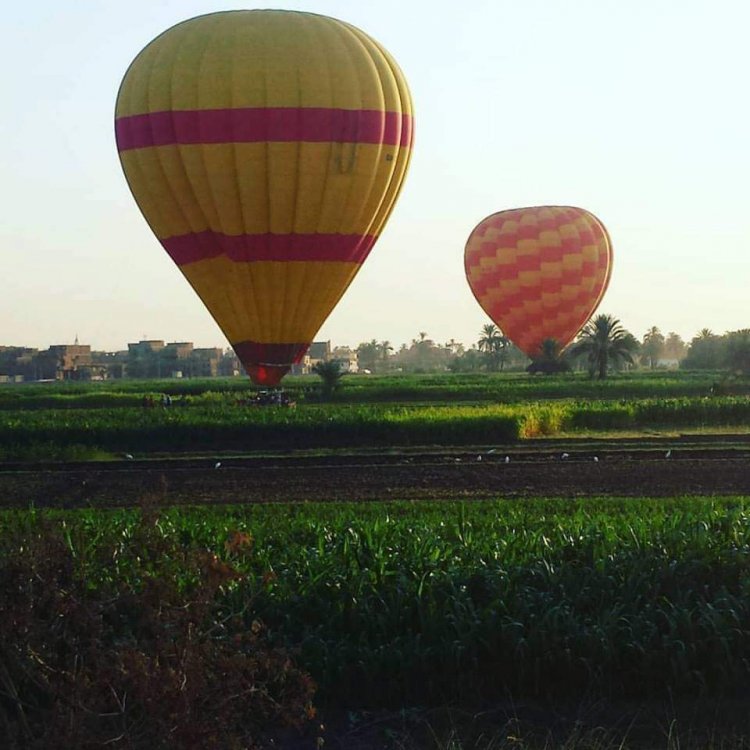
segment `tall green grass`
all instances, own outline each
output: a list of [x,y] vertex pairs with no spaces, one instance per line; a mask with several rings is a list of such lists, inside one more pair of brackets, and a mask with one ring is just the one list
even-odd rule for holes
[[206,393],[201,404],[190,407],[52,410],[24,411],[0,411],[0,459],[36,457],[47,446],[73,446],[105,452],[140,452],[248,451],[353,447],[506,444],[522,439],[577,431],[688,427],[742,426],[750,424],[750,397],[724,397],[588,402],[551,401],[500,405],[302,405],[295,409],[242,407],[226,403],[220,395]]
[[0,412],[0,456],[23,452],[37,444],[71,444],[109,451],[153,452],[224,450],[242,451],[303,448],[445,444],[463,444],[482,440],[501,443],[513,442],[519,437],[524,412],[518,408],[500,406],[437,408],[360,406],[356,407],[313,406],[295,409],[219,406],[201,408],[62,410]]
[[[276,642],[297,650],[299,663],[317,679],[324,699],[355,706],[443,705],[450,701],[488,699],[509,693],[517,697],[555,697],[573,693],[632,698],[665,693],[691,695],[742,690],[750,677],[750,498],[677,500],[540,500],[461,503],[399,503],[275,506],[166,510],[157,523],[160,534],[221,552],[234,530],[253,536],[251,553],[227,558],[245,577],[226,586],[222,606],[227,615],[241,613],[250,598]],[[0,548],[10,526],[32,528],[43,521],[60,525],[91,583],[139,573],[120,564],[117,554],[104,565],[96,552],[106,541],[128,540],[138,512],[87,511],[64,513],[0,513]]]
[[683,427],[688,426],[697,427],[750,425],[750,397],[704,397],[700,398],[672,398],[611,402],[590,402],[569,406],[564,422],[564,427],[573,430],[581,429],[600,430],[644,428],[656,426]]

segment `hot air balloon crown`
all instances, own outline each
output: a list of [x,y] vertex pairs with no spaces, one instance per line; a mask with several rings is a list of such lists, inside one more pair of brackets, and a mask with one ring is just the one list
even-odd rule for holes
[[156,37],[132,62],[122,82],[116,104],[116,138],[123,170],[141,211],[164,248],[199,295],[256,382],[272,386],[300,359],[370,252],[392,210],[408,169],[413,135],[411,98],[403,74],[387,51],[364,32],[344,22],[316,14],[285,11],[255,10],[214,13],[184,21]]

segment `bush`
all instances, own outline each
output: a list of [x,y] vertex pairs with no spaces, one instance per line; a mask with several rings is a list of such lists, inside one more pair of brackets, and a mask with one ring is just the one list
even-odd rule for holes
[[575,430],[616,430],[633,429],[636,424],[633,404],[625,403],[608,403],[596,403],[576,404],[572,405],[566,423],[567,428]]
[[[271,647],[260,622],[252,618],[252,595],[241,612],[224,611],[219,593],[244,583],[230,562],[248,553],[249,537],[236,533],[227,544],[228,562],[193,544],[187,546],[161,533],[157,518],[146,513],[133,532],[118,541],[78,548],[65,538],[66,525],[27,524],[25,531],[4,536],[0,562],[0,744],[3,748],[96,747],[110,743],[131,748],[263,748],[279,727],[302,727],[314,716],[312,680],[293,665],[286,651]],[[89,561],[80,556],[84,549],[97,549]]]
[[536,404],[531,404],[524,411],[520,433],[521,437],[526,438],[555,435],[559,433],[563,427],[568,410],[565,404],[550,404],[546,405]]

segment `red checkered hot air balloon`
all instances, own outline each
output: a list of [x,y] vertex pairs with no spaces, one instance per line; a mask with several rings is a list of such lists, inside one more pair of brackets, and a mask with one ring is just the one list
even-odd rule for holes
[[210,311],[255,382],[274,386],[299,359],[366,259],[391,212],[409,165],[412,140],[412,103],[405,79],[391,55],[365,33],[344,22],[311,13],[256,10],[213,13],[182,22],[154,39],[133,61],[122,82],[116,105],[116,138],[122,166],[136,201],[154,233]]
[[465,270],[468,283],[481,307],[510,340],[529,357],[537,356],[545,339],[554,339],[561,349],[570,344],[597,308],[609,283],[612,267],[612,245],[604,225],[592,214],[584,209],[564,206],[541,206],[500,211],[486,218],[471,232],[465,248]]

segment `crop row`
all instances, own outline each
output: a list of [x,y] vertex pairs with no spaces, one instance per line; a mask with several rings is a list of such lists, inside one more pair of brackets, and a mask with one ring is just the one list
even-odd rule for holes
[[708,397],[704,398],[679,398],[632,400],[616,402],[591,402],[584,404],[577,404],[568,411],[565,417],[565,428],[574,430],[581,429],[599,430],[626,429],[655,426],[683,427],[687,426],[704,427],[723,425],[741,425],[750,423],[750,397]]
[[[262,619],[277,643],[296,650],[302,667],[312,673],[326,697],[354,705],[412,705],[504,695],[546,696],[590,689],[609,695],[642,696],[669,688],[693,695],[708,687],[731,691],[750,679],[750,498],[680,500],[547,500],[458,503],[278,506],[167,510],[156,523],[159,533],[185,546],[215,550],[242,578],[225,583],[221,613]],[[40,523],[57,524],[92,587],[119,577],[136,580],[147,571],[178,578],[183,574],[176,561],[123,552],[132,545],[138,512],[89,511],[74,513],[0,514],[0,540],[21,527],[28,531]]]
[[[605,381],[592,381],[580,374],[540,379],[517,373],[481,374],[455,374],[368,376],[346,376],[335,399],[342,403],[371,403],[485,401],[513,402],[546,399],[608,399],[706,396],[718,387],[729,395],[750,395],[750,381],[735,380],[730,383],[719,382],[724,376],[714,373],[677,373],[622,374]],[[220,400],[230,401],[247,394],[253,388],[246,378],[145,381],[129,380],[87,383],[33,384],[0,387],[0,410],[63,408],[115,408],[139,405],[145,396],[171,395],[175,397],[185,396],[195,403]],[[297,400],[314,398],[319,380],[313,377],[285,379],[284,387]]]
[[291,409],[216,406],[201,408],[90,410],[31,412],[5,412],[0,415],[0,449],[8,454],[37,444],[85,446],[104,450],[129,452],[230,450],[239,451],[372,445],[397,445],[442,443],[468,444],[482,435],[499,442],[513,442],[519,435],[520,413],[510,407],[398,408],[313,406]]
[[458,399],[466,401],[500,401],[511,402],[553,399],[602,399],[696,397],[709,395],[717,390],[727,395],[750,395],[750,381],[738,379],[727,382],[725,374],[709,372],[642,372],[618,375],[603,381],[591,380],[582,372],[548,378],[531,377],[524,373],[516,373],[446,374],[396,376],[373,378],[354,377],[347,380],[337,398],[345,402],[355,402],[448,401]]
[[505,405],[448,406],[308,405],[292,409],[243,407],[221,404],[197,407],[24,411],[0,411],[0,458],[56,456],[55,448],[137,452],[242,451],[374,446],[507,444],[522,438],[579,430],[606,430],[657,427],[742,425],[750,422],[750,399],[742,397],[714,397],[698,399],[663,399],[636,401],[580,403],[563,401]]

